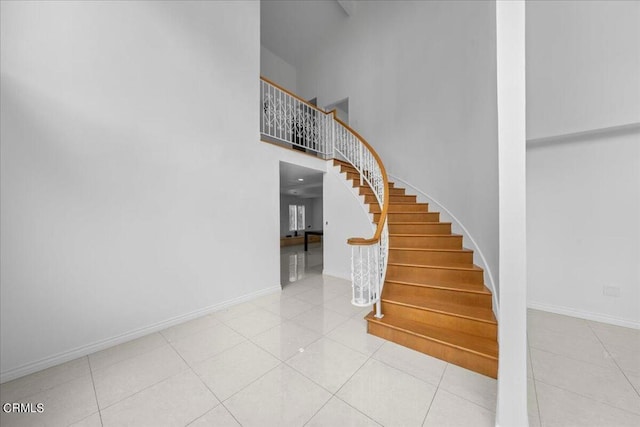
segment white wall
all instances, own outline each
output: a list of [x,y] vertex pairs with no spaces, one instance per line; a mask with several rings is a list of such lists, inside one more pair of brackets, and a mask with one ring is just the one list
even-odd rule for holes
[[640,1],[611,1],[531,1],[526,3],[527,21],[527,131],[529,139],[552,136],[640,122]]
[[[194,313],[278,286],[278,164],[267,145],[259,143],[259,2],[2,2],[1,7],[1,335],[1,369],[3,381],[135,336]],[[260,257],[252,257],[252,268],[246,268],[247,241]],[[261,206],[262,223],[253,222],[255,206]]]
[[[640,126],[634,130],[602,135],[583,136],[545,144],[531,144],[527,152],[528,188],[528,258],[529,306],[629,326],[640,327]],[[619,297],[603,295],[604,286],[616,286],[620,293]]]
[[[640,237],[640,179],[640,126],[632,124],[640,122],[640,2],[527,2],[527,78],[528,190],[528,299],[531,307],[640,328],[640,252],[638,248]],[[620,297],[603,296],[603,286],[614,286],[620,289]]]
[[365,137],[380,154],[389,172],[428,193],[448,207],[468,229],[483,250],[493,271],[498,271],[498,190],[497,163],[495,2],[389,2],[359,2],[357,12],[331,35],[330,42],[307,58],[305,66],[298,69],[298,90],[304,98],[318,97],[318,105],[325,105],[349,97],[349,118],[351,126]]
[[312,219],[309,224],[311,225],[311,230],[322,230],[324,221],[323,220],[323,198],[315,198],[311,200],[311,205]]
[[368,205],[364,205],[364,197],[358,195],[357,191],[353,189],[351,182],[346,180],[346,175],[340,173],[339,168],[329,166],[323,180],[323,212],[324,224],[323,247],[323,274],[351,280],[351,246],[347,245],[347,240],[352,237],[372,237],[375,231],[372,223],[373,217],[368,212]]
[[297,86],[297,72],[294,66],[291,65],[281,58],[265,47],[261,45],[260,52],[260,75],[270,80],[290,91],[296,94]]

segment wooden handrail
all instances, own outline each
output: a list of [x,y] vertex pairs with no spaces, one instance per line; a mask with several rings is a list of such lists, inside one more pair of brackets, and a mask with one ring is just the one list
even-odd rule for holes
[[327,112],[305,100],[299,96],[295,94],[283,87],[272,81],[267,78],[260,76],[260,80],[261,80],[271,85],[293,97],[310,107],[324,114],[328,114]]
[[350,245],[358,245],[365,246],[374,244],[379,242],[383,231],[386,218],[388,213],[389,203],[389,186],[387,172],[378,154],[368,142],[358,133],[336,116],[336,111],[335,109],[329,114],[333,114],[333,118],[350,132],[357,137],[360,142],[369,150],[374,157],[380,168],[383,179],[384,195],[381,214],[377,224],[376,230],[374,236],[368,239],[360,237],[349,238],[346,242]]

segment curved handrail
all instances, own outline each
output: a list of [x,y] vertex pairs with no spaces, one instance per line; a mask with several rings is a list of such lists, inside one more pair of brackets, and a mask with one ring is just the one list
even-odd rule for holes
[[383,192],[384,196],[381,207],[381,214],[377,224],[376,230],[373,237],[368,239],[360,237],[353,237],[348,239],[347,243],[351,245],[371,245],[379,242],[381,237],[388,212],[389,202],[389,191],[388,176],[385,168],[378,154],[368,142],[358,133],[336,116],[336,110],[334,109],[328,114],[333,114],[333,118],[355,136],[369,151],[374,157],[381,171],[383,182]]

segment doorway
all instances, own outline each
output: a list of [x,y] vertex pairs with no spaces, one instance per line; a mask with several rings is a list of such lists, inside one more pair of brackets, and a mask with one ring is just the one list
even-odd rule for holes
[[331,111],[335,109],[337,117],[346,124],[349,125],[349,98],[344,99],[339,101],[328,105],[325,107],[325,111]]
[[322,275],[323,265],[323,171],[316,170],[285,162],[280,162],[280,269],[281,285],[283,289],[305,278],[315,275]]

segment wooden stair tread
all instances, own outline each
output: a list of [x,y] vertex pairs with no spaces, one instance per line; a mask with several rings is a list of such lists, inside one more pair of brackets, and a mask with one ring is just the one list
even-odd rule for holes
[[458,237],[462,237],[462,235],[457,234],[453,233],[447,234],[430,234],[410,233],[389,233],[389,236],[408,237]]
[[[458,255],[463,256],[473,256],[473,250],[466,248],[430,248],[416,247],[394,246],[389,246],[389,253],[394,252],[414,253],[417,255],[423,254],[428,255],[445,255],[454,256]],[[456,265],[462,265],[469,266],[474,265],[472,261],[468,262],[464,262],[454,263]],[[445,265],[450,265],[448,264],[442,264]]]
[[451,266],[435,265],[423,264],[407,263],[389,262],[388,265],[404,266],[409,267],[422,268],[439,269],[454,270],[475,271],[479,271],[481,272],[485,270],[475,265],[467,266]]
[[[424,205],[414,204],[400,204],[390,203],[388,207],[388,212],[391,213],[433,213],[428,210],[428,206]],[[379,207],[381,205],[374,204]]]
[[[365,181],[360,186],[360,182],[359,173],[356,171],[353,172],[349,171],[348,173],[354,173],[358,173],[358,177],[350,178],[346,178],[354,181],[354,187],[363,187],[370,188],[369,184]],[[395,190],[405,190],[407,189],[396,187],[395,186],[394,182],[389,181],[388,184],[389,184],[389,188]],[[394,194],[394,196],[403,196],[405,195],[400,195]],[[346,171],[342,172],[340,173],[347,173]]]
[[431,340],[482,356],[492,359],[497,360],[498,356],[498,345],[496,341],[486,338],[468,334],[445,328],[425,324],[396,316],[386,315],[381,319],[375,318],[372,311],[365,318],[368,322],[372,322],[403,331],[412,335]]
[[[419,203],[415,200],[417,196],[413,195],[402,194],[398,195],[391,195],[390,193],[390,203]],[[404,199],[402,200],[393,200],[394,198],[397,199]],[[367,195],[365,195],[366,199]],[[369,195],[367,196],[371,196],[373,195]],[[410,199],[415,199],[413,200]]]
[[491,292],[484,285],[465,283],[460,282],[452,284],[450,283],[441,283],[434,280],[421,283],[417,283],[393,279],[386,279],[384,283],[418,287],[440,289],[461,292],[472,293],[484,295],[491,295]]
[[383,290],[382,301],[387,303],[412,307],[419,309],[426,310],[482,322],[490,324],[497,324],[493,311],[488,308],[467,306],[451,303],[441,303],[419,295],[405,296],[394,296],[391,298],[386,298]]
[[[397,212],[400,214],[410,214],[419,213],[421,212]],[[408,221],[407,222],[403,221],[393,221],[393,223],[407,223]],[[430,222],[428,221],[410,221],[413,222],[419,222],[421,223],[426,222]],[[440,212],[436,212],[431,211],[427,212],[433,214]],[[415,203],[408,203],[411,204],[415,205]],[[436,221],[429,221],[432,222],[436,222]],[[391,220],[390,222],[392,222]]]
[[389,221],[388,220],[387,225],[431,225],[442,224],[451,225],[451,223],[450,222],[440,221],[409,221],[403,222]]
[[389,242],[393,245],[389,249],[389,262],[430,265],[455,266],[461,266],[470,267],[474,265],[473,260],[473,251],[463,248],[447,248],[409,247],[401,242]]
[[[440,248],[426,248],[404,247],[389,247],[389,250],[415,251],[436,252],[447,252],[468,253],[472,253],[473,251],[469,249],[465,248],[460,249]],[[433,236],[438,236],[437,234]]]
[[396,222],[396,218],[393,218],[394,221],[388,223],[388,229],[390,233],[406,234],[407,233],[424,233],[433,234],[448,235],[453,232],[451,223],[441,222],[435,221],[435,218],[424,218],[423,222],[414,222],[412,218],[407,218],[411,221],[403,222]]
[[409,202],[389,202],[390,205],[419,205],[428,206],[428,203]]

